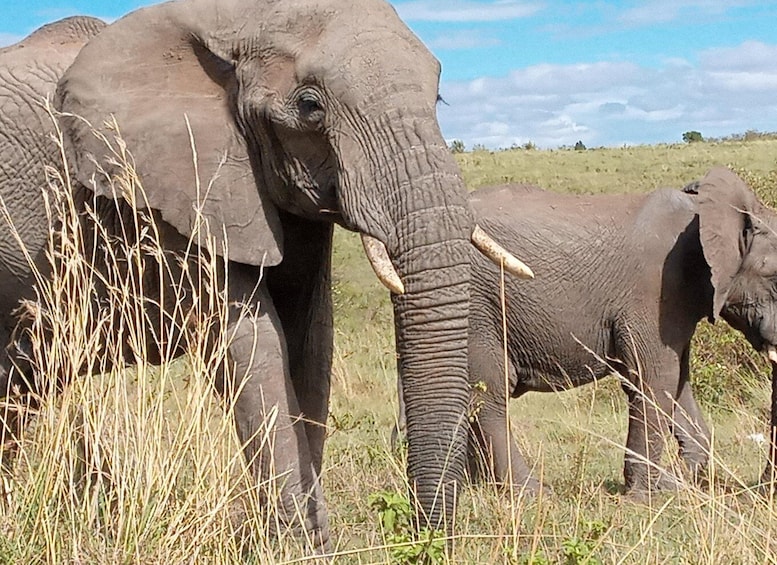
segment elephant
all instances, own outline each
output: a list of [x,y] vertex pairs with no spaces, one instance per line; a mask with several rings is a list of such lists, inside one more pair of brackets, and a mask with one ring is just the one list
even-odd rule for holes
[[[443,138],[436,117],[440,64],[384,0],[177,0],[133,11],[92,36],[80,50],[60,48],[79,26],[102,27],[93,20],[75,19],[53,24],[0,53],[0,101],[0,118],[13,132],[0,144],[0,192],[13,224],[43,231],[25,240],[35,258],[50,227],[40,219],[46,185],[43,163],[57,163],[60,158],[38,109],[26,111],[52,90],[72,191],[84,218],[90,210],[116,233],[142,231],[131,214],[141,211],[158,226],[166,254],[181,255],[202,221],[208,222],[227,287],[228,359],[213,373],[214,388],[232,403],[236,430],[258,485],[268,479],[268,460],[283,479],[276,499],[280,523],[310,540],[312,550],[325,552],[331,547],[327,513],[320,481],[330,385],[333,339],[330,261],[334,224],[361,234],[368,259],[391,294],[395,323],[398,368],[405,388],[409,442],[407,472],[419,525],[449,528],[465,463],[468,390],[466,350],[469,300],[469,249],[475,246],[497,263],[506,261],[522,277],[531,272],[474,224],[460,172]],[[38,382],[24,352],[30,345],[19,337],[9,342],[0,383],[6,395],[27,391]],[[3,240],[1,283],[8,304],[30,295],[29,281],[13,271],[26,260],[17,245]],[[123,173],[104,143],[118,132],[144,189],[121,192],[114,182]],[[182,305],[148,299],[149,317],[175,321]],[[277,409],[273,447],[259,447],[255,436],[273,408]],[[161,345],[153,360],[181,354],[181,348]],[[24,320],[3,320],[7,333],[16,322],[15,336],[25,336]],[[161,282],[174,287],[184,266]],[[4,422],[4,441],[16,432]],[[95,290],[94,311],[104,306]],[[151,279],[143,296],[154,298]]]
[[505,185],[478,190],[469,197],[478,223],[513,250],[519,250],[535,271],[536,279],[519,284],[506,278],[507,374],[505,378],[499,271],[472,256],[469,350],[470,381],[474,384],[472,396],[472,437],[487,459],[497,482],[511,481],[535,491],[539,486],[505,427],[506,396],[518,397],[529,391],[552,392],[582,385],[617,371],[628,399],[629,417],[624,474],[626,490],[638,498],[656,490],[678,488],[676,479],[660,468],[664,431],[674,434],[682,458],[692,476],[698,477],[708,464],[710,435],[689,383],[691,338],[699,321],[723,319],[744,335],[754,349],[777,359],[777,218],[732,171],[718,166],[682,190],[664,189],[641,195],[563,195],[524,185]]
[[19,200],[32,189],[39,190],[47,184],[46,173],[40,158],[61,170],[63,164],[51,138],[52,122],[44,100],[45,93],[52,93],[58,80],[86,43],[107,25],[99,19],[87,17],[70,17],[42,27],[17,44],[0,49],[0,185],[1,207],[14,216],[23,208],[25,213],[13,226],[21,243],[32,255],[30,263],[20,252],[19,246],[7,222],[0,222],[0,348],[0,376],[5,382],[9,365],[8,353],[5,349],[17,320],[14,312],[21,301],[35,298],[33,288],[36,271],[44,270],[47,264],[44,253],[49,232],[47,227],[48,219],[42,202],[29,205]]
[[617,371],[628,399],[629,419],[624,474],[626,492],[638,499],[660,490],[673,490],[681,486],[674,476],[659,466],[665,435],[671,432],[678,442],[680,455],[691,477],[700,478],[709,461],[710,433],[689,384],[691,339],[699,321],[705,318],[712,322],[722,318],[745,336],[753,348],[777,362],[777,218],[733,171],[718,166],[681,190],[662,188],[646,194],[580,195],[560,194],[522,183],[476,189],[469,197],[477,223],[532,266],[536,279],[522,282],[504,276],[504,309],[502,305],[502,278],[498,269],[471,254],[472,268],[468,348],[471,391],[470,471],[490,476],[498,485],[512,485],[534,494],[544,486],[533,476],[507,426],[507,399],[520,397],[528,391],[553,392],[581,386]]

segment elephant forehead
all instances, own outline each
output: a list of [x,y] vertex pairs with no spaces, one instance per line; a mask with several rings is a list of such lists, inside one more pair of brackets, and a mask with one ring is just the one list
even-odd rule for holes
[[[345,92],[362,82],[368,88],[399,78],[403,73],[417,83],[431,78],[429,87],[436,92],[436,80],[440,70],[437,61],[423,44],[399,18],[391,5],[381,0],[351,1],[345,0],[287,1],[270,1],[251,3],[232,1],[217,6],[219,16],[215,28],[204,21],[195,21],[192,12],[189,17],[198,37],[227,60],[284,59],[296,61],[296,79],[303,82],[306,77],[318,77],[330,80],[336,86],[335,78],[339,78]],[[199,0],[203,10],[213,8],[208,0]],[[234,21],[246,22],[236,27]]]

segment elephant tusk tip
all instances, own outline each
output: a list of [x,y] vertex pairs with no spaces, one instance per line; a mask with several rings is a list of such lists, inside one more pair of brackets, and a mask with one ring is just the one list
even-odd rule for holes
[[502,267],[505,271],[521,279],[534,279],[534,272],[524,263],[508,251],[487,234],[480,226],[476,224],[471,235],[471,240],[477,249],[497,265]]
[[404,285],[401,280],[398,276],[386,276],[388,277],[379,276],[379,281],[385,288],[389,290],[391,294],[397,295],[401,295],[405,294],[405,289]]
[[405,294],[405,289],[403,284],[401,280],[397,280],[396,283],[389,287],[388,288],[392,294],[401,295]]
[[381,241],[371,236],[365,234],[361,234],[362,241],[367,258],[375,273],[380,282],[393,294],[400,295],[404,294],[405,290],[403,282],[394,268],[385,246]]
[[522,279],[530,280],[535,278],[533,271],[526,265],[522,262],[519,261],[517,265],[511,265],[511,269],[505,264],[505,270],[509,272],[515,276]]

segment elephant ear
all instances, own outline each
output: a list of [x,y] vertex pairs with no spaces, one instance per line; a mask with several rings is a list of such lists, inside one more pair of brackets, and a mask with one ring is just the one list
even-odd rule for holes
[[711,280],[714,292],[711,319],[717,319],[726,301],[733,280],[739,270],[748,245],[752,237],[752,226],[751,215],[759,205],[758,200],[742,179],[725,167],[717,167],[710,170],[704,178],[693,184],[693,191],[686,188],[686,192],[697,194],[700,230],[700,238],[705,259],[711,269]]
[[134,195],[138,207],[148,206],[159,211],[163,219],[187,237],[196,232],[200,218],[207,219],[210,233],[216,240],[219,251],[227,238],[227,255],[230,260],[257,265],[279,264],[282,254],[282,230],[277,210],[254,177],[245,142],[234,121],[238,85],[233,63],[212,53],[193,29],[204,24],[180,2],[171,2],[139,10],[112,24],[83,48],[58,85],[57,98],[70,157],[75,159],[76,180],[103,196],[117,197],[103,171],[113,176],[121,172],[107,145],[95,132],[114,140],[116,133],[110,124],[113,119],[132,159],[144,193]]

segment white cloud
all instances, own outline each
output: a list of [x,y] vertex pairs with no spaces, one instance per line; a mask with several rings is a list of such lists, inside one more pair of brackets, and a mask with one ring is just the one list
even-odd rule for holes
[[758,41],[747,41],[735,47],[711,48],[702,51],[700,55],[700,64],[707,69],[740,71],[744,70],[755,71],[774,71],[777,58],[777,45],[768,45]]
[[542,9],[542,5],[538,3],[516,1],[518,0],[498,0],[486,3],[469,0],[412,0],[408,2],[397,2],[395,6],[401,18],[406,21],[464,22],[478,22],[499,21],[523,18],[530,16]]
[[709,73],[710,80],[710,85],[731,92],[744,91],[745,93],[759,91],[771,93],[773,97],[777,89],[777,69],[770,73],[758,72],[715,72]]
[[734,8],[754,4],[748,0],[728,0],[724,2],[717,0],[647,0],[641,2],[635,7],[624,11],[617,16],[617,20],[621,23],[631,27],[635,27],[673,21],[686,14],[692,13],[693,17],[697,19],[712,16],[719,16]]
[[501,44],[500,40],[486,33],[476,30],[459,30],[444,34],[438,35],[427,42],[428,47],[434,51],[443,50],[452,50],[467,49],[499,46]]
[[[706,136],[723,136],[748,130],[777,131],[777,45],[755,44],[751,42],[726,50],[704,51],[697,66],[684,60],[665,60],[660,68],[648,68],[626,62],[603,62],[588,64],[562,65],[541,64],[514,70],[500,77],[481,77],[468,81],[442,82],[441,94],[449,104],[438,109],[443,132],[447,139],[462,139],[468,148],[478,143],[491,148],[507,147],[530,140],[542,148],[572,145],[579,139],[589,146],[680,141],[683,131],[698,130]],[[740,55],[741,65],[735,63]]]
[[0,32],[0,47],[4,47],[15,43],[21,40],[23,36],[15,34],[5,33]]

